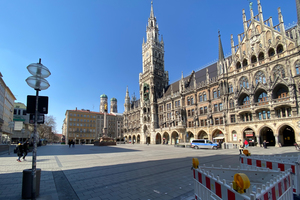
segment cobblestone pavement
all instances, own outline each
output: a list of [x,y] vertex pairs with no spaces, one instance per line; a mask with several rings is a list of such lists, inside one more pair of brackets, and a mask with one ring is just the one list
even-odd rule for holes
[[[198,157],[200,164],[219,166],[222,165],[225,167],[229,165],[235,167],[239,165],[239,153],[237,149],[211,150],[185,148],[163,145],[149,145],[127,144],[117,146],[103,147],[88,145],[76,145],[70,148],[66,145],[50,145],[39,147],[37,153],[37,168],[41,168],[40,196],[36,199],[55,200],[76,199],[85,200],[108,199],[113,199],[133,200],[137,199],[146,200],[153,200],[160,199],[165,200],[172,199],[179,200],[190,199],[193,194],[193,184],[191,168],[193,157]],[[31,169],[32,163],[32,154],[29,153],[27,160],[20,163],[16,161],[16,154],[11,153],[10,155],[4,154],[0,155],[0,199],[11,200],[16,200],[21,199],[22,191],[22,173],[24,169]],[[277,154],[290,155],[294,155],[299,154],[294,147],[271,148],[265,149],[258,147],[250,147],[249,149],[252,154],[269,155]]]

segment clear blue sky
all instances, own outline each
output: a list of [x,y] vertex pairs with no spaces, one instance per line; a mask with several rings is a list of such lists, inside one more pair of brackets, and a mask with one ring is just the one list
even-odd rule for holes
[[[52,75],[47,79],[50,84],[49,89],[39,92],[43,96],[49,96],[49,114],[56,118],[57,126],[57,132],[60,133],[66,109],[89,109],[93,111],[99,111],[100,95],[104,93],[110,98],[115,97],[118,101],[118,110],[121,114],[124,110],[124,101],[127,84],[129,88],[130,96],[134,93],[139,94],[138,78],[142,68],[142,42],[145,35],[147,21],[150,14],[151,0],[63,0],[59,1],[47,0],[24,0],[7,1],[1,0],[0,5],[0,70],[7,85],[17,98],[16,102],[22,102],[26,104],[26,95],[35,95],[35,91],[26,84],[25,79],[30,76],[26,68],[31,63],[38,62],[40,57],[44,65],[51,71]],[[169,71],[170,83],[178,80],[181,76],[181,71],[186,76],[194,70],[195,71],[214,61],[218,58],[218,30],[220,30],[224,53],[228,55],[231,51],[230,36],[232,34],[237,45],[237,35],[243,32],[242,9],[246,11],[247,20],[250,16],[248,0],[154,0],[153,5],[160,31],[163,36],[165,45],[165,69]],[[295,0],[261,0],[263,11],[264,21],[272,15],[274,25],[278,25],[278,15],[277,8],[281,7],[284,21],[286,25],[297,21]],[[257,15],[257,1],[253,0],[254,15]]]

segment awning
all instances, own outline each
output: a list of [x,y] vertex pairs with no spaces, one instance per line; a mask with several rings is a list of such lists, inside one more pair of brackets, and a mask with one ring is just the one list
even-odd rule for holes
[[224,136],[219,136],[214,138],[212,139],[224,139]]

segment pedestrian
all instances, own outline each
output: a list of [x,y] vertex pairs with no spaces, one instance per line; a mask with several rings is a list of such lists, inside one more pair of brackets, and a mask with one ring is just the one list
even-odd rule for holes
[[76,142],[72,141],[72,147],[75,147],[75,143]]
[[244,145],[241,139],[239,141],[239,148],[240,156],[242,153],[243,149],[243,145]]
[[72,143],[70,139],[68,143],[69,144],[69,148],[70,148]]
[[17,147],[16,147],[18,159],[16,160],[19,162],[21,162],[20,158],[23,156],[23,147],[21,143],[18,143]]
[[246,149],[247,147],[248,149],[249,144],[247,140],[245,138],[244,144]]
[[23,150],[24,154],[23,157],[23,161],[26,161],[25,157],[27,156],[29,148],[29,144],[27,140],[23,145]]
[[266,150],[267,148],[267,143],[270,143],[265,140],[263,142],[263,146]]
[[219,147],[221,150],[222,146],[222,140],[219,140]]

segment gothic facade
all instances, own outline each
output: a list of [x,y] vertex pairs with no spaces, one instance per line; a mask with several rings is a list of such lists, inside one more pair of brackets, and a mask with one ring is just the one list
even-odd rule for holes
[[142,44],[143,66],[143,72],[139,74],[140,100],[130,99],[128,89],[126,90],[123,130],[124,136],[127,141],[132,140],[138,143],[160,144],[164,143],[173,144],[190,141],[197,138],[206,138],[212,140],[222,139],[227,143],[237,143],[239,139],[246,139],[253,145],[260,145],[263,140],[267,140],[270,146],[291,145],[295,142],[300,142],[300,116],[299,112],[300,76],[300,43],[299,30],[300,2],[296,0],[298,19],[298,24],[285,30],[283,18],[280,8],[278,8],[279,25],[273,25],[272,18],[264,19],[260,0],[257,0],[258,14],[255,16],[250,5],[250,18],[247,19],[243,9],[243,22],[244,32],[238,35],[238,44],[234,44],[232,35],[231,39],[231,56],[225,58],[219,33],[219,58],[217,62],[201,70],[194,72],[178,81],[171,84],[168,83],[168,74],[164,66],[164,44],[163,39],[159,40],[159,32],[157,22],[154,16],[152,4],[146,32],[147,40]]

